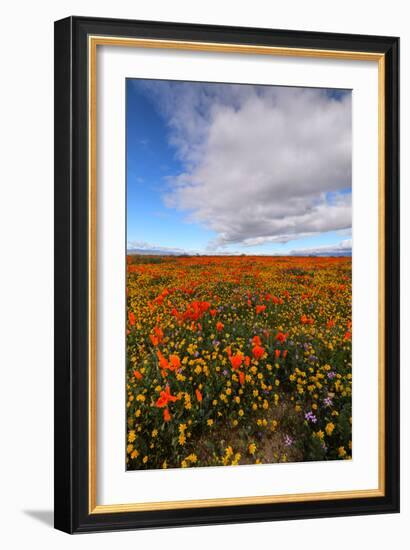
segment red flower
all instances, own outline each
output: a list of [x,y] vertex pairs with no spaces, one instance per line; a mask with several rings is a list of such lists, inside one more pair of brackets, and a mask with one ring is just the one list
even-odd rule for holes
[[168,408],[166,408],[165,410],[164,408],[163,414],[163,418],[165,422],[169,422],[171,419],[172,418],[169,412]]
[[143,377],[141,373],[138,370],[134,370],[133,375],[134,373],[134,375],[137,380],[141,380]]
[[280,357],[281,351],[278,349],[276,349],[275,352],[275,357],[278,358]]
[[162,329],[156,326],[154,328],[155,335],[157,338],[159,343],[162,342],[164,334],[163,333]]
[[276,340],[277,340],[282,344],[286,341],[288,334],[289,333],[278,332],[277,337],[276,335]]
[[261,345],[261,341],[259,335],[258,337],[257,335],[252,338],[252,343],[255,345],[259,345],[259,346]]
[[158,337],[151,334],[149,335],[152,345],[154,346],[158,346],[159,342]]
[[156,404],[157,407],[162,408],[167,406],[168,402],[175,402],[178,398],[175,396],[171,395],[169,386],[167,385],[165,389],[165,391],[160,391],[160,396],[157,401]]
[[301,323],[304,324],[314,324],[314,319],[307,317],[304,313],[301,317]]
[[199,403],[200,402],[202,401],[202,394],[199,389],[196,389],[195,391],[196,397]]
[[350,331],[346,331],[345,335],[344,336],[344,340],[350,340],[351,338],[351,333]]
[[222,331],[224,327],[224,324],[221,322],[219,320],[216,324],[216,328],[218,332]]
[[175,370],[181,367],[181,363],[179,357],[179,356],[174,354],[169,356],[170,370]]
[[128,315],[129,322],[131,326],[135,325],[136,319],[136,317],[134,313],[133,312],[129,312]]
[[252,352],[255,359],[258,359],[262,357],[265,352],[265,349],[261,346],[257,345],[253,348]]
[[243,359],[243,355],[239,352],[237,352],[234,356],[230,356],[230,360],[232,367],[234,370],[238,370],[241,367]]
[[167,360],[162,354],[159,350],[157,353],[158,361],[159,359],[160,368],[164,369],[168,369],[169,368],[169,364]]
[[241,370],[239,373],[239,381],[241,385],[244,385],[245,381],[245,376],[243,372]]
[[256,314],[258,314],[265,311],[266,309],[266,305],[256,305]]

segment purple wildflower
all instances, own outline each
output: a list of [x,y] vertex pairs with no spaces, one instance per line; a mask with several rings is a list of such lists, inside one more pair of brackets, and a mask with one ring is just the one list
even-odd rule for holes
[[294,439],[287,434],[286,434],[284,438],[284,442],[285,446],[289,447],[294,443]]
[[314,412],[309,411],[309,412],[305,414],[305,418],[306,420],[312,422],[310,423],[315,423],[317,422],[317,418],[316,417],[313,413]]

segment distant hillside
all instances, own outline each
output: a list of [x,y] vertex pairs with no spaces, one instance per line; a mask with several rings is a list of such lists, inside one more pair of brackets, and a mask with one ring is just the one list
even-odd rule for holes
[[173,250],[169,250],[163,251],[165,250],[151,249],[128,249],[127,252],[128,255],[147,255],[151,256],[155,255],[162,256],[174,256],[188,255],[183,251]]

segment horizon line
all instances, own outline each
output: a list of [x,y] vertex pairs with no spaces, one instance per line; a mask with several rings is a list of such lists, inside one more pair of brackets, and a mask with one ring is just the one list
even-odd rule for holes
[[243,257],[241,256],[250,257],[325,257],[352,257],[352,253],[323,254],[319,253],[315,254],[311,253],[301,253],[279,254],[259,254],[255,253],[251,254],[243,253],[171,253],[165,253],[147,252],[131,250],[127,250],[127,255],[157,257]]

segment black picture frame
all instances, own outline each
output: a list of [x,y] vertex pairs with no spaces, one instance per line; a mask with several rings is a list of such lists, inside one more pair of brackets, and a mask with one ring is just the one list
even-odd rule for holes
[[[69,17],[55,23],[55,418],[55,528],[69,533],[180,526],[316,518],[365,514],[395,513],[399,511],[399,179],[399,39],[394,37],[369,36],[157,22],[105,19],[86,17]],[[87,40],[90,35],[114,36],[169,40],[359,52],[376,52],[384,55],[385,61],[385,285],[384,293],[385,299],[385,495],[380,497],[339,499],[147,511],[129,511],[92,514],[89,510],[89,466],[88,443],[89,431],[88,320],[89,316],[88,225],[89,221],[88,168],[88,75]]]

